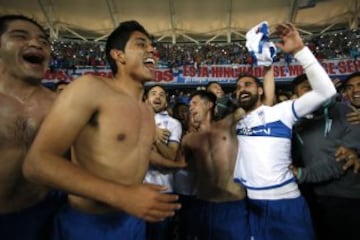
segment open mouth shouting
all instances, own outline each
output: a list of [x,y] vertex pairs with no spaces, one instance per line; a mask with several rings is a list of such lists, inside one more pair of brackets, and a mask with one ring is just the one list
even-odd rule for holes
[[45,58],[44,54],[40,51],[27,51],[29,52],[25,52],[22,56],[23,61],[32,68],[36,70],[43,70],[44,68]]
[[147,57],[149,58],[145,58],[144,61],[144,65],[148,68],[152,70],[154,70],[156,67],[156,62],[154,58]]

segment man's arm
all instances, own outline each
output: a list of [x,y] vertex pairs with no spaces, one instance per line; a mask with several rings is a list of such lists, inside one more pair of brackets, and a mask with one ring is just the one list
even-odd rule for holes
[[[177,159],[173,160],[174,159],[168,159],[163,156],[158,152],[156,150],[152,150],[150,154],[150,164],[151,164],[157,167],[174,168],[181,168],[186,167],[186,165],[185,161],[178,161]],[[176,159],[176,156],[175,157]]]
[[182,131],[182,127],[180,122],[175,119],[168,124],[170,125],[168,130],[168,138],[164,141],[155,141],[155,145],[158,151],[163,157],[168,159],[175,160],[177,151],[178,151],[180,140],[181,142]]
[[[357,154],[353,149],[347,148],[343,146],[339,146],[334,156],[329,156],[325,152],[322,157],[320,156],[313,157],[315,158],[310,161],[314,163],[311,166],[302,168],[303,167],[296,167],[291,164],[290,168],[293,172],[299,183],[320,183],[340,178],[344,173],[344,171],[348,170],[349,168],[353,168],[353,172],[357,174],[360,169],[360,163]],[[339,163],[340,160],[346,163]],[[334,160],[329,162],[329,158]]]
[[347,169],[351,168],[354,173],[357,173],[360,169],[360,163],[358,157],[358,152],[360,152],[360,144],[359,140],[360,132],[360,126],[350,124],[346,119],[346,114],[349,109],[344,105],[339,103],[332,107],[332,115],[337,118],[332,120],[339,122],[337,123],[333,123],[333,126],[341,126],[341,129],[337,129],[341,132],[341,137],[334,139],[329,144],[329,149],[333,145],[338,146],[335,153],[328,151],[322,147],[318,150],[316,155],[313,156],[313,159],[307,161],[306,167],[300,169],[301,174],[298,174],[298,169],[294,167],[292,169],[294,173],[298,178],[300,183],[305,182],[311,182],[316,183],[339,178]]
[[179,143],[177,142],[170,142],[166,143],[162,142],[156,142],[155,145],[157,150],[160,154],[161,155],[166,158],[170,160],[175,160],[177,151],[179,146]]
[[161,191],[165,190],[164,187],[153,185],[140,185],[128,186],[122,185],[95,175],[76,165],[68,161],[62,157],[63,152],[70,148],[79,133],[97,109],[90,96],[96,95],[97,87],[100,81],[92,76],[84,76],[73,83],[59,96],[49,114],[44,121],[34,142],[24,162],[23,169],[24,175],[31,181],[57,189],[105,203],[115,208],[120,209],[148,221],[157,221],[174,214],[174,210],[179,208],[179,204],[172,203],[178,198],[173,195],[161,194]]
[[280,48],[285,52],[292,54],[303,67],[313,90],[294,101],[294,112],[297,117],[301,117],[315,110],[324,102],[336,94],[336,90],[329,77],[315,57],[307,47],[304,47],[304,44],[296,28],[291,24],[279,24],[276,29],[282,41],[276,44]]
[[264,97],[263,104],[266,105],[271,106],[274,104],[275,100],[275,87],[274,72],[274,68],[272,64],[271,66],[267,67],[265,65],[264,70],[264,80],[263,84],[264,92]]

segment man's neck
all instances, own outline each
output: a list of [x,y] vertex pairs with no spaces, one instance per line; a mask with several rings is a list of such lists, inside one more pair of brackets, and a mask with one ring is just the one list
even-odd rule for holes
[[111,83],[113,84],[114,88],[123,92],[130,96],[140,100],[142,101],[144,90],[144,84],[140,82],[134,80],[130,78],[126,78],[121,76],[122,75],[116,75],[115,77],[111,78]]

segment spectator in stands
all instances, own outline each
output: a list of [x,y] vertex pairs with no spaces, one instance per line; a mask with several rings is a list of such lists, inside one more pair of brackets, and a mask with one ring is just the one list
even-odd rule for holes
[[[312,207],[312,213],[319,240],[358,239],[358,224],[360,220],[360,175],[356,174],[360,167],[359,159],[360,147],[360,124],[350,124],[346,118],[346,114],[352,111],[350,107],[341,102],[337,102],[334,98],[306,117],[301,119],[294,127],[293,150],[293,159],[297,167],[291,167],[300,184],[306,183],[310,183],[310,189],[306,188],[307,192],[306,197]],[[293,80],[295,94],[299,97],[303,96],[306,92],[311,91],[311,87],[302,88],[309,85],[307,77],[304,73]],[[354,171],[347,170],[351,164],[355,164]],[[345,164],[337,161],[344,160]]]
[[0,216],[0,239],[40,240],[48,239],[54,214],[61,203],[61,198],[57,198],[57,194],[43,186],[26,181],[22,173],[22,163],[45,116],[56,97],[54,93],[41,85],[41,81],[47,69],[50,58],[50,44],[46,33],[42,26],[33,19],[20,15],[2,15],[0,19],[0,97],[1,101],[0,110]]
[[[162,193],[167,187],[142,183],[149,165],[149,158],[155,137],[155,126],[153,110],[143,101],[144,83],[154,79],[156,60],[153,55],[154,49],[150,36],[143,27],[135,21],[122,22],[109,36],[106,45],[106,54],[114,77],[108,78],[92,75],[85,75],[74,81],[59,96],[49,115],[44,121],[24,163],[23,171],[29,180],[69,192],[68,204],[57,214],[53,239],[88,239],[92,240],[125,239],[145,239],[145,220],[152,222],[160,221],[167,217],[172,216],[180,206],[176,201],[179,196]],[[75,156],[70,162],[61,156],[71,146]]]

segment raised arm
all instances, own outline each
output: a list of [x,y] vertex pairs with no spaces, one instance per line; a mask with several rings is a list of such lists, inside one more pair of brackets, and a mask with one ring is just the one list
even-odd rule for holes
[[282,41],[276,45],[284,51],[284,52],[292,54],[303,67],[310,83],[312,90],[295,100],[294,105],[294,112],[297,117],[301,117],[315,110],[324,102],[336,94],[336,90],[329,77],[315,57],[307,47],[305,47],[299,33],[293,25],[288,23],[288,24],[279,24],[276,29]]
[[264,97],[263,104],[266,105],[271,106],[274,104],[275,100],[275,86],[274,73],[274,69],[273,65],[269,66],[264,66],[264,80],[263,84],[264,92]]

